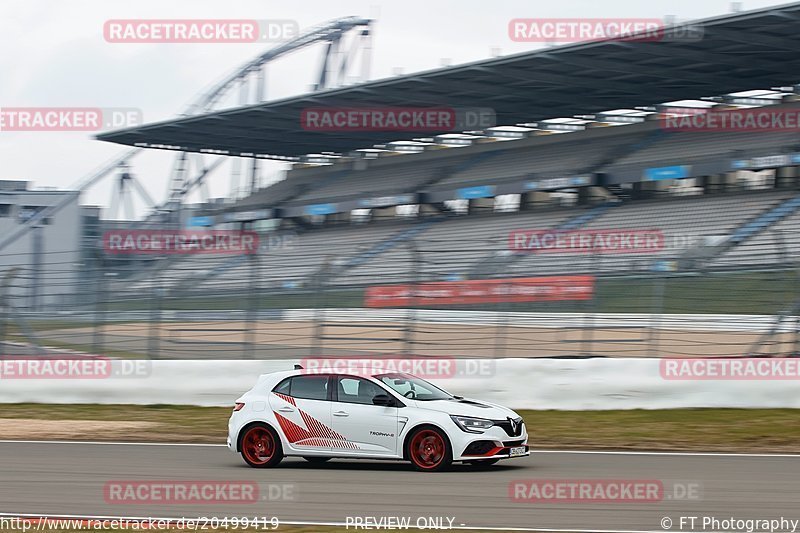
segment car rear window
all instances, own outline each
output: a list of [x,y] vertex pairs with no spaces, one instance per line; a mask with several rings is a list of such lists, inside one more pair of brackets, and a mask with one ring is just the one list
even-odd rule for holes
[[280,383],[272,392],[283,394],[300,399],[327,400],[328,391],[328,376],[297,376],[287,379]]

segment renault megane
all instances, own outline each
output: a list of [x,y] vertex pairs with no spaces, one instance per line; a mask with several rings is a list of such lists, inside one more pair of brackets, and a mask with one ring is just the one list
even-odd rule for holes
[[500,405],[455,396],[420,378],[405,373],[386,373],[371,375],[327,374],[311,374],[301,368],[296,370],[262,375],[255,386],[237,400],[229,424],[228,448],[240,454],[251,467],[275,467],[285,456],[299,456],[313,463],[322,463],[332,458],[357,458],[407,460],[419,471],[437,471],[445,469],[454,461],[479,466],[488,466],[500,460],[529,455],[526,427],[521,417],[513,411]]

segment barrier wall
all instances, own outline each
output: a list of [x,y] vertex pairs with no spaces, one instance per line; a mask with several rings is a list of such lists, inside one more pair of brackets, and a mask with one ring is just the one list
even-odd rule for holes
[[[504,312],[457,310],[413,309],[414,321],[434,323],[472,325],[494,325],[501,324],[516,327],[555,328],[580,328],[590,324],[594,328],[629,328],[633,327],[706,332],[711,331],[763,332],[771,329],[777,322],[776,315],[708,314],[605,313],[568,313]],[[359,322],[405,322],[410,314],[409,309],[382,309],[378,315],[373,309],[359,308],[327,308],[320,311],[309,309],[284,309],[281,319],[287,321],[313,321],[321,314],[327,322]],[[780,324],[776,331],[783,332],[792,332],[792,323],[796,316]]]
[[[578,328],[590,323],[596,328],[639,327],[693,331],[721,331],[762,332],[770,330],[776,323],[777,317],[773,315],[717,314],[602,313],[551,313],[454,310],[413,309],[414,321],[421,322],[472,325],[494,325],[501,324],[518,327],[555,328]],[[405,322],[412,313],[407,309],[382,309],[379,314],[372,308],[323,308],[322,310],[310,309],[260,310],[252,314],[245,310],[198,310],[184,311],[166,310],[161,313],[161,320],[171,322],[242,321],[249,318],[253,320],[312,321],[321,316],[331,322]],[[152,319],[152,311],[116,311],[108,316],[99,317],[94,312],[54,314],[56,318],[62,318],[75,322],[85,322],[88,326],[96,322],[146,322]],[[53,312],[42,313],[23,313],[27,320],[53,320]],[[792,323],[796,317],[792,316],[781,324],[777,331],[792,332]]]
[[[658,359],[613,359],[598,358],[573,360],[553,359],[469,360],[483,369],[474,375],[430,379],[452,393],[522,409],[586,410],[687,408],[691,407],[800,408],[800,379],[711,381],[667,380],[662,379]],[[0,377],[0,403],[34,402],[41,403],[162,404],[210,406],[230,406],[239,395],[253,386],[261,373],[291,369],[298,360],[246,361],[117,361],[113,362],[109,377],[92,379],[14,379],[5,374]]]

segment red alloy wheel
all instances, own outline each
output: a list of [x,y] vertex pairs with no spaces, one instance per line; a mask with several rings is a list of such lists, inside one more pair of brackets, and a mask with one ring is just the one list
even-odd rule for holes
[[267,428],[258,426],[249,429],[242,439],[242,452],[247,460],[252,464],[257,465],[265,464],[270,461],[275,453],[275,441],[273,435]]
[[409,449],[410,453],[410,457],[417,467],[424,469],[434,469],[440,465],[445,457],[446,447],[443,437],[436,431],[429,429],[425,429],[416,433],[412,439]]

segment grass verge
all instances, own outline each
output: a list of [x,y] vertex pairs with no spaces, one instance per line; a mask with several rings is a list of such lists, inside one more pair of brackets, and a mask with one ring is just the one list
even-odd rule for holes
[[[591,411],[543,411],[519,410],[529,428],[531,447],[542,449],[611,449],[679,451],[778,452],[800,452],[800,410],[784,409],[677,409],[673,410]],[[27,439],[108,440],[208,443],[225,443],[230,408],[212,407],[170,406],[5,404],[0,406],[0,424],[5,438]],[[49,421],[59,428],[57,433],[47,431],[48,424],[34,424],[30,421]],[[113,433],[107,430],[103,423],[117,427]]]

